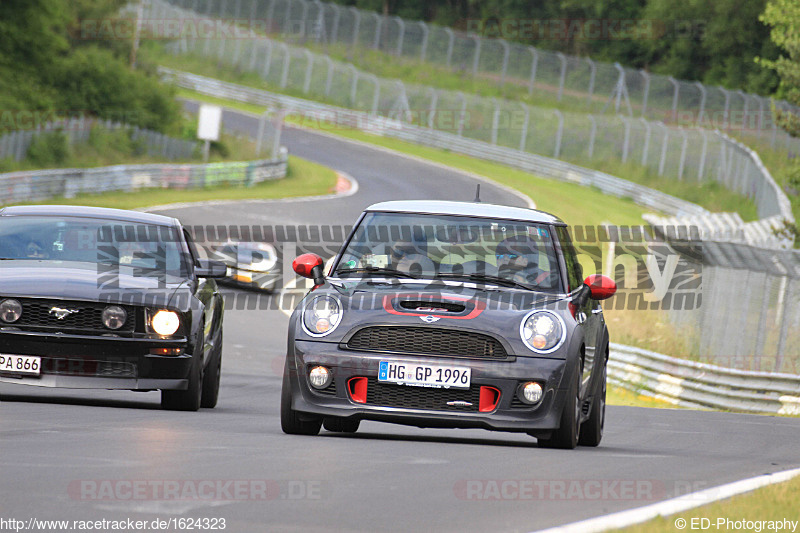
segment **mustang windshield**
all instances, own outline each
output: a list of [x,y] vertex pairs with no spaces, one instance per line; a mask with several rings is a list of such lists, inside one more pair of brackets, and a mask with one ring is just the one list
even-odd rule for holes
[[75,217],[37,216],[9,216],[0,218],[0,260],[31,260],[53,262],[72,262],[93,263],[119,269],[121,274],[127,273],[134,276],[145,277],[150,273],[163,273],[171,277],[188,278],[187,257],[178,231],[174,228],[138,223]]
[[368,213],[358,226],[335,268],[334,274],[342,277],[387,276],[400,277],[404,272],[411,278],[459,280],[543,291],[560,291],[562,287],[552,236],[548,225],[498,219],[461,216],[390,213]]

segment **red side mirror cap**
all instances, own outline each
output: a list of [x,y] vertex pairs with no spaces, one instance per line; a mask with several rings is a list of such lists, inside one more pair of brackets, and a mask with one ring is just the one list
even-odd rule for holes
[[610,278],[606,276],[596,274],[587,277],[584,282],[590,289],[590,297],[594,300],[603,300],[609,298],[615,294],[617,289],[616,283]]
[[314,271],[318,266],[320,275],[324,263],[321,257],[312,253],[307,253],[299,256],[293,261],[292,266],[293,270],[299,275],[307,278],[314,279],[318,276]]

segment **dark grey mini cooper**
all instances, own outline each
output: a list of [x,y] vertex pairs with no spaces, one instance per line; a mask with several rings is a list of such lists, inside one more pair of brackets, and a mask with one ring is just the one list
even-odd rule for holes
[[537,438],[540,446],[564,448],[599,445],[603,432],[609,335],[598,301],[614,295],[615,282],[597,274],[584,279],[566,225],[555,216],[535,210],[486,204],[432,201],[402,201],[374,204],[363,213],[325,276],[321,257],[305,253],[293,262],[296,273],[315,280],[315,285],[297,307],[290,320],[281,407],[282,429],[289,434],[317,434],[322,426],[331,431],[355,432],[363,419],[424,427],[473,428],[527,433]]

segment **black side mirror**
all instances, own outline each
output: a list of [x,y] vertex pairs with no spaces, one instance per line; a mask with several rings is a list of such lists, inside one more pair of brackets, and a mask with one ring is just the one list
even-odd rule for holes
[[216,260],[199,259],[195,268],[195,275],[200,278],[213,278],[217,279],[227,277],[227,267],[224,262]]
[[591,289],[587,284],[583,284],[580,289],[577,295],[573,298],[572,303],[578,308],[583,307],[591,295]]

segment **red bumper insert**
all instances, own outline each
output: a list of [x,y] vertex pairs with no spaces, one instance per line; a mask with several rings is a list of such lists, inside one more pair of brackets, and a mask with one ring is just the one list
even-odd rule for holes
[[364,404],[367,400],[367,393],[368,379],[365,377],[355,377],[348,380],[347,384],[349,393],[351,398],[354,402]]
[[496,408],[500,398],[500,391],[496,388],[488,386],[481,386],[480,389],[479,408],[479,412],[491,412]]

